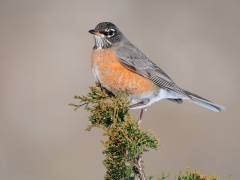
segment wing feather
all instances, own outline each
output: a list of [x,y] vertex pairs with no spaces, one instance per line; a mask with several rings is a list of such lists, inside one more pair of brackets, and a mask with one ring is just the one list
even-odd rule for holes
[[154,63],[147,58],[141,51],[131,44],[127,45],[116,48],[116,50],[117,56],[121,64],[126,68],[138,74],[151,80],[157,85],[162,88],[169,90],[182,95],[186,97],[190,98],[188,94],[174,83],[172,79],[160,68]]

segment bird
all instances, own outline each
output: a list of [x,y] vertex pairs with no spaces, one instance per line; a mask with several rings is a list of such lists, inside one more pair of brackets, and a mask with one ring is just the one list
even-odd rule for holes
[[209,109],[216,112],[222,112],[225,108],[182,88],[175,83],[163,70],[147,57],[124,36],[117,26],[110,22],[101,22],[93,29],[88,32],[94,35],[95,44],[93,48],[91,60],[92,60],[92,69],[94,76],[95,82],[113,95],[126,92],[127,90],[131,102],[129,106],[132,109],[141,109],[141,117],[144,109],[159,100],[166,99],[179,104],[183,104],[183,101],[188,101]]

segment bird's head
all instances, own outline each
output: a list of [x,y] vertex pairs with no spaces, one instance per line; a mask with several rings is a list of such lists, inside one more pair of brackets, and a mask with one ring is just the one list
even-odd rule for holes
[[120,31],[113,23],[109,22],[101,22],[103,23],[99,23],[93,30],[89,30],[89,34],[90,33],[94,35],[95,43],[95,48],[102,48],[102,49],[110,47],[114,45],[116,45],[120,43],[124,37]]

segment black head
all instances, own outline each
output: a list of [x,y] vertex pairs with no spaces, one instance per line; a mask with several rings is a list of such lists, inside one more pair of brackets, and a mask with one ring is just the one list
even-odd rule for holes
[[120,43],[123,37],[122,33],[119,30],[113,23],[109,22],[101,22],[103,23],[99,23],[95,28],[95,29],[89,31],[89,33],[94,34],[95,40],[95,44],[96,48],[106,48],[116,44]]

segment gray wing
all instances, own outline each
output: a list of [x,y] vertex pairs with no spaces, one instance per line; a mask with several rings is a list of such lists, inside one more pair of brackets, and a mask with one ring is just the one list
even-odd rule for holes
[[126,45],[116,48],[116,50],[117,56],[121,64],[126,68],[136,73],[153,81],[155,84],[164,89],[175,92],[184,96],[190,98],[181,88],[177,86],[169,76],[160,68],[154,63],[147,58],[141,51],[134,46],[130,44],[128,45],[124,44]]

